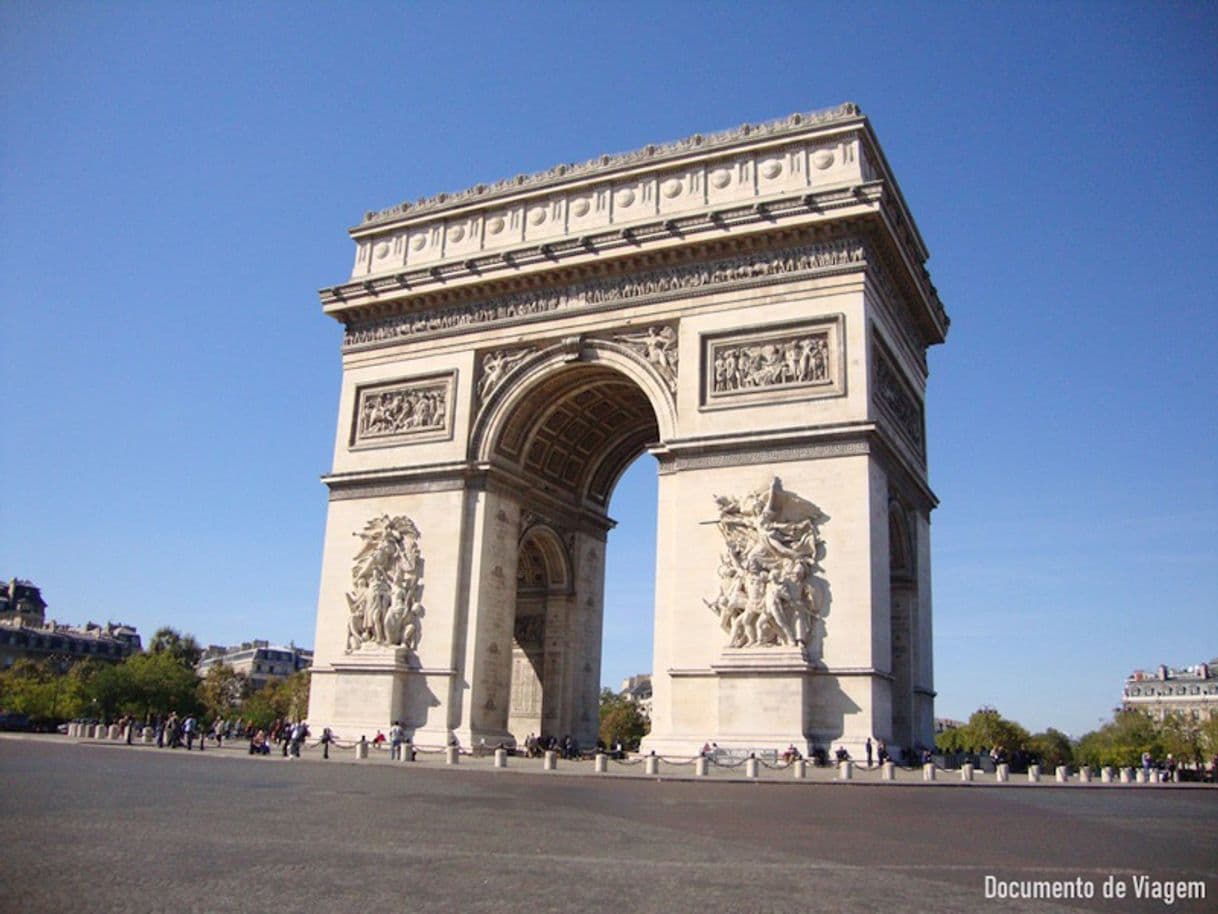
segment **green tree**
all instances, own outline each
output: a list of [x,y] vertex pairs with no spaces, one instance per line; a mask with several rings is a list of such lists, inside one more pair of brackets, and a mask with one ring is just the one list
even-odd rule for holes
[[1069,765],[1074,763],[1074,746],[1069,736],[1062,732],[1053,728],[1049,728],[1045,731],[1034,735],[1029,738],[1027,745],[1028,750],[1036,756],[1044,766],[1054,768],[1060,765]]
[[1206,745],[1201,722],[1182,712],[1174,712],[1167,715],[1159,726],[1160,738],[1164,752],[1172,754],[1175,759],[1182,764],[1203,765]]
[[940,752],[949,753],[964,751],[972,749],[973,745],[969,741],[966,727],[949,727],[935,735],[935,746]]
[[1161,758],[1165,755],[1159,727],[1148,714],[1134,710],[1121,710],[1115,714],[1113,719],[1098,730],[1089,733],[1080,738],[1076,753],[1079,763],[1095,766],[1134,767],[1140,764],[1142,753],[1149,752],[1153,758]]
[[619,740],[626,749],[637,749],[640,741],[650,730],[650,722],[636,703],[606,688],[602,690],[600,698],[600,720],[598,738],[607,747],[611,747]]
[[16,661],[11,667],[0,674],[0,707],[11,713],[22,714],[37,722],[53,720],[58,711],[57,692],[62,690],[63,685],[56,671],[46,661],[23,658]]
[[136,713],[144,716],[165,715],[174,710],[181,714],[196,712],[199,708],[197,689],[199,680],[193,668],[187,665],[168,651],[131,655],[125,662],[132,686],[136,704]]
[[246,675],[238,673],[228,664],[218,663],[210,667],[198,687],[198,698],[206,713],[213,719],[231,718],[248,692],[248,683]]
[[308,714],[310,671],[298,672],[284,679],[272,682],[250,694],[242,703],[239,713],[241,717],[258,727],[265,729],[277,718],[302,719]]
[[1001,747],[1009,753],[1022,749],[1026,749],[1030,738],[1028,731],[1016,722],[1005,719],[993,708],[982,708],[971,715],[962,735],[966,742],[967,748],[982,751],[988,750],[994,747]]
[[171,627],[165,626],[160,628],[154,633],[148,649],[150,653],[158,654],[167,653],[192,669],[197,665],[203,653],[194,636],[190,634],[183,635]]

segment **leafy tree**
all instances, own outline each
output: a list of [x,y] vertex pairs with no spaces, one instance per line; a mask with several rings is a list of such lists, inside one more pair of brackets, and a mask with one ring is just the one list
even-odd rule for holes
[[1060,765],[1071,765],[1074,761],[1074,746],[1069,736],[1054,728],[1048,728],[1045,732],[1036,734],[1030,737],[1027,744],[1027,749],[1032,753],[1047,767],[1055,768]]
[[18,660],[7,670],[0,674],[0,706],[10,713],[23,714],[37,722],[53,720],[58,712],[57,692],[63,689],[56,673],[46,661],[23,658]]
[[194,636],[190,634],[183,635],[171,627],[165,626],[158,629],[154,634],[149,646],[149,652],[156,654],[166,653],[174,657],[187,666],[193,669],[198,663],[203,653]]
[[131,655],[123,664],[129,676],[137,714],[145,716],[165,715],[174,710],[181,714],[196,712],[199,708],[197,693],[198,679],[193,668],[186,665],[168,651]]
[[1165,755],[1159,728],[1150,716],[1140,711],[1132,710],[1117,711],[1111,722],[1081,738],[1077,747],[1076,756],[1080,763],[1097,766],[1132,767],[1139,765],[1143,753],[1148,752],[1155,758],[1161,758]]
[[231,718],[248,692],[248,681],[245,675],[237,672],[228,664],[218,663],[210,667],[198,687],[198,697],[206,713],[214,719]]
[[1182,712],[1176,712],[1166,715],[1160,726],[1160,739],[1164,751],[1173,755],[1178,762],[1185,764],[1190,762],[1199,766],[1204,762],[1206,743],[1203,732],[1201,722]]
[[242,703],[239,712],[240,716],[256,727],[267,728],[278,718],[301,719],[307,715],[310,675],[308,670],[298,672],[282,680],[272,682],[250,694]]
[[637,749],[640,741],[649,731],[650,723],[638,704],[606,688],[602,690],[600,698],[600,722],[598,736],[601,742],[608,748],[619,740],[626,749]]
[[962,736],[966,741],[966,747],[981,751],[1000,746],[1008,752],[1027,748],[1030,737],[1027,730],[1017,723],[1004,718],[993,708],[982,708],[971,715],[967,724],[961,729],[965,731]]
[[935,746],[940,752],[947,753],[966,751],[974,748],[968,738],[966,727],[950,727],[935,735]]

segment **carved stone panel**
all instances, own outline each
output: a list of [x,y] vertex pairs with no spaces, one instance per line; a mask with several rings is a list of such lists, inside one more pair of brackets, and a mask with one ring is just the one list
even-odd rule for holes
[[351,439],[352,447],[377,446],[418,442],[449,438],[452,433],[452,412],[454,400],[455,374],[447,374],[358,387],[356,394],[356,403]]
[[920,399],[909,389],[894,361],[882,344],[877,341],[873,347],[873,379],[872,398],[882,414],[891,421],[920,457],[925,458],[924,417]]
[[413,652],[418,649],[425,610],[420,600],[423,586],[423,560],[418,544],[420,533],[411,519],[403,515],[393,517],[383,514],[369,520],[362,531],[354,533],[362,542],[353,562],[351,591],[346,594],[349,615],[346,652],[404,647]]
[[842,316],[792,325],[774,326],[747,333],[733,333],[703,337],[703,408],[722,408],[753,404],[841,395],[844,391],[842,344]]

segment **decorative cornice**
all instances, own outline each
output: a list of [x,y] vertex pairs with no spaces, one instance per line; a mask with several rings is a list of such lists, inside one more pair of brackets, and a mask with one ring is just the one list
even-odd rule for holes
[[479,184],[456,193],[442,193],[367,213],[357,230],[421,214],[438,212],[472,202],[483,202],[529,190],[535,190],[579,178],[602,175],[633,166],[661,162],[694,153],[793,134],[813,127],[858,120],[863,114],[856,104],[848,102],[833,108],[805,113],[796,113],[784,118],[756,124],[747,123],[737,128],[707,135],[698,134],[666,144],[654,144],[625,153],[600,156],[581,163],[559,164],[547,170],[528,175],[523,174],[489,184]]
[[778,277],[797,277],[865,268],[869,245],[859,237],[845,237],[837,240],[650,271],[548,289],[515,293],[454,307],[406,313],[382,320],[350,323],[345,332],[343,349],[349,351],[453,332],[548,315],[558,311],[619,307],[624,302],[663,300],[707,288],[742,288],[767,283]]

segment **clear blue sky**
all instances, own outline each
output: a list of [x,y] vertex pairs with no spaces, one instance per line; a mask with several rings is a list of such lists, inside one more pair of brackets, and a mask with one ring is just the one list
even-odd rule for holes
[[[0,6],[0,404],[3,408],[1,575],[34,579],[62,621],[127,620],[146,633],[167,623],[214,643],[261,637],[312,645],[330,457],[340,376],[340,326],[322,316],[315,290],[346,279],[354,254],[345,232],[366,210],[601,154],[855,100],[871,118],[933,256],[928,266],[954,321],[948,344],[933,351],[928,420],[932,483],[943,503],[933,520],[938,713],[961,718],[985,703],[1037,730],[1051,724],[1079,734],[1110,713],[1132,668],[1197,662],[1218,655],[1218,451],[1215,428],[1218,201],[1218,13],[1212,3],[756,4],[46,3],[9,1]],[[604,681],[650,668],[651,576],[654,511],[654,465],[643,457],[614,495]]]

